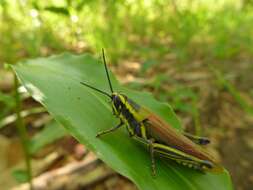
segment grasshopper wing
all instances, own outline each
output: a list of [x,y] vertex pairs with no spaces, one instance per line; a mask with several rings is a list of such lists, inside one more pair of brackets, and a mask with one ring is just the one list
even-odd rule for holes
[[223,169],[214,158],[210,155],[200,146],[194,143],[189,139],[172,127],[159,117],[154,114],[150,114],[146,120],[144,122],[144,126],[145,124],[148,136],[149,137],[151,137],[155,139],[157,143],[160,143],[177,149],[201,160],[207,160],[211,162],[212,162],[213,166],[210,170],[217,172],[223,171]]

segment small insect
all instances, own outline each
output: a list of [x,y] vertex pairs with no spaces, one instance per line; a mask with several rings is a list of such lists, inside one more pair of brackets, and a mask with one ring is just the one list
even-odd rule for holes
[[97,134],[97,137],[113,132],[122,126],[125,125],[130,136],[138,141],[147,145],[149,149],[151,160],[152,175],[156,175],[155,157],[155,153],[175,161],[185,166],[204,172],[208,171],[215,172],[219,172],[223,171],[223,167],[219,165],[217,161],[204,150],[201,145],[205,145],[210,142],[207,138],[195,136],[187,133],[181,133],[172,127],[161,118],[150,111],[146,108],[138,104],[123,94],[114,92],[109,75],[105,58],[104,50],[102,48],[102,54],[105,70],[111,93],[111,94],[96,88],[86,83],[82,82],[80,83],[110,98],[112,103],[112,109],[113,113],[120,121],[117,126],[101,132]]

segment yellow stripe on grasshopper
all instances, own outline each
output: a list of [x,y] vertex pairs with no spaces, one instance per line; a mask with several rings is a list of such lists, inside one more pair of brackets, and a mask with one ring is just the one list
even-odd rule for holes
[[144,126],[142,122],[140,129],[141,129],[141,132],[142,138],[147,139],[146,130],[145,126]]

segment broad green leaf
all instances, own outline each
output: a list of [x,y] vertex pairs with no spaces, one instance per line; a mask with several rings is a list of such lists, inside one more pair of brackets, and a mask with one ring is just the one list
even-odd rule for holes
[[[57,121],[64,126],[67,131],[90,149],[100,158],[111,167],[134,182],[141,190],[173,190],[192,189],[196,190],[200,189],[211,190],[215,189],[224,190],[232,189],[230,178],[227,172],[219,174],[213,174],[209,173],[205,174],[187,168],[170,161],[158,158],[156,159],[157,169],[157,175],[154,179],[151,174],[149,153],[144,146],[130,138],[125,128],[122,128],[115,132],[99,138],[95,137],[98,132],[114,126],[119,122],[111,113],[110,101],[104,96],[81,85],[80,82],[84,81],[102,90],[109,92],[108,84],[103,66],[100,62],[89,55],[82,55],[78,56],[69,54],[62,54],[62,55],[45,58],[40,58],[19,63],[14,68],[19,78],[34,98],[43,104]],[[141,105],[145,106],[163,118],[174,127],[180,128],[180,124],[174,113],[168,105],[157,101],[149,94],[141,92],[135,92],[122,87],[118,83],[111,74],[114,91],[116,91],[124,93]]]

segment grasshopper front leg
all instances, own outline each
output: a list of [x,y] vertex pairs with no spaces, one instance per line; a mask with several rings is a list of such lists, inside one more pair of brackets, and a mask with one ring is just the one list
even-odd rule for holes
[[122,120],[120,120],[120,123],[116,126],[107,130],[99,132],[96,136],[96,137],[100,137],[101,136],[112,132],[116,130],[122,126],[124,124]]

